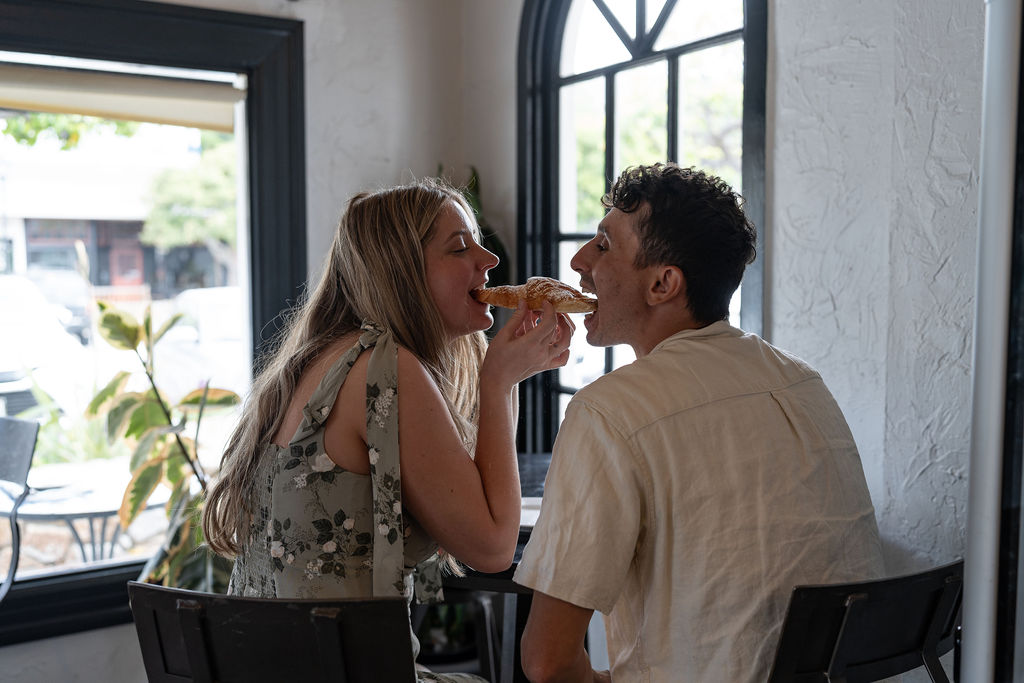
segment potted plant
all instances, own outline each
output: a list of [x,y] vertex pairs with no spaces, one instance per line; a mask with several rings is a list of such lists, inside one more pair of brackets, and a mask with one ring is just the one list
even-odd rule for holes
[[[99,335],[115,348],[134,351],[149,388],[140,392],[127,389],[132,372],[120,371],[93,397],[86,411],[89,415],[106,417],[108,440],[126,440],[133,445],[130,466],[132,474],[119,511],[120,524],[124,529],[146,508],[148,500],[158,485],[165,484],[171,491],[166,507],[169,524],[162,547],[145,566],[140,577],[142,581],[211,592],[225,592],[233,563],[214,554],[206,547],[200,520],[210,475],[204,469],[198,456],[199,428],[205,410],[230,407],[240,403],[240,397],[232,391],[204,386],[173,402],[157,386],[154,370],[154,347],[183,316],[177,313],[153,332],[151,310],[148,305],[141,323],[127,312],[100,301],[98,327]],[[194,426],[189,437],[189,422],[194,419]]]

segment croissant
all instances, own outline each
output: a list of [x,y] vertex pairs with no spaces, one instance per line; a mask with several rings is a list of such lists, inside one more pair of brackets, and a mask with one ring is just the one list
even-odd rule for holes
[[478,301],[501,307],[515,309],[521,299],[525,299],[531,310],[539,310],[546,299],[552,303],[556,312],[569,313],[586,313],[596,311],[598,303],[596,299],[584,295],[572,287],[557,280],[546,277],[529,277],[524,285],[504,285],[478,290],[475,295]]

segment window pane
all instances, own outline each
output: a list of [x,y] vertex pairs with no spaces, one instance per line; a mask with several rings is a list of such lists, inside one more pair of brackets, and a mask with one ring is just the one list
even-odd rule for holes
[[604,0],[607,6],[615,16],[621,26],[630,37],[635,38],[636,32],[636,0]]
[[[604,373],[604,349],[592,347],[585,342],[586,331],[583,325],[583,315],[572,316],[577,328],[570,345],[570,357],[567,365],[559,370],[559,383],[570,388],[581,388]],[[561,241],[558,246],[558,279],[577,287],[579,286],[579,277],[570,267],[570,261],[585,241]],[[589,231],[596,231],[596,223]]]
[[656,22],[665,4],[665,0],[646,0],[646,29],[649,31]]
[[[628,61],[632,55],[591,0],[574,0],[568,14],[561,51],[560,72],[563,76],[586,72],[614,64]],[[633,28],[625,25],[626,29],[632,33]]]
[[680,148],[676,155],[682,166],[693,165],[720,176],[737,191],[741,190],[742,148],[743,50],[742,42],[737,41],[680,57],[680,79],[678,100]]
[[740,329],[741,292],[742,288],[742,282],[734,293],[730,300],[728,320],[729,324]]
[[567,406],[573,395],[562,393],[558,395],[558,424],[560,424],[564,419]]
[[600,200],[605,190],[604,158],[605,154],[605,133],[604,78],[599,78],[564,87],[560,92],[560,142],[559,233],[593,233],[604,213]]
[[742,0],[717,0],[713,4],[702,0],[678,0],[661,33],[655,42],[655,50],[665,50],[743,27],[744,23]]
[[[121,434],[109,441],[106,418],[85,413],[91,398],[121,370],[132,374],[125,389],[145,393],[150,388],[138,354],[113,347],[99,335],[97,302],[103,301],[141,320],[150,308],[154,333],[173,316],[182,316],[155,345],[152,364],[156,383],[178,422],[182,415],[172,406],[205,383],[243,395],[248,391],[250,361],[248,288],[236,209],[240,179],[237,144],[232,134],[145,123],[117,124],[97,118],[80,130],[77,144],[66,150],[40,119],[41,133],[34,145],[20,144],[0,133],[0,196],[7,197],[0,238],[11,245],[10,267],[0,277],[0,412],[42,422],[29,483],[43,492],[31,495],[21,509],[22,535],[18,576],[30,576],[107,559],[146,558],[161,545],[168,520],[163,505],[170,491],[161,485],[149,500],[150,506],[127,530],[118,530],[117,512],[131,475],[130,457],[141,439]],[[236,413],[207,407],[202,418],[199,453],[208,471],[217,465]],[[0,525],[0,567],[10,552],[10,533],[6,524]],[[183,437],[195,439],[196,415],[190,414]],[[20,350],[5,349],[12,338],[20,340]]]
[[613,350],[613,369],[617,369],[631,363],[637,359],[635,353],[631,347],[627,345],[616,345]]
[[611,174],[616,175],[628,166],[664,162],[667,158],[667,64],[663,60],[655,63],[619,72],[615,77],[615,164]]

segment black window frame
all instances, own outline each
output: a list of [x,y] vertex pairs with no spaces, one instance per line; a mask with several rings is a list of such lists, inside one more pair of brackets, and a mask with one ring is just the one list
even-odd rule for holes
[[[281,326],[279,313],[298,297],[306,277],[306,211],[303,22],[296,20],[134,0],[0,0],[0,50],[246,74],[248,81],[246,109],[252,334],[255,359]],[[0,608],[0,646],[130,622],[126,581],[138,577],[144,562],[123,562],[16,581]]]
[[[533,275],[553,275],[558,242],[559,132],[559,91],[562,86],[579,80],[578,76],[562,77],[560,71],[562,41],[572,0],[525,0],[520,25],[517,70],[517,277],[520,282]],[[747,268],[741,292],[741,326],[750,333],[763,334],[767,318],[764,282],[767,239],[765,233],[765,176],[767,40],[768,0],[744,0],[744,28],[688,46],[655,52],[649,40],[642,51],[627,62],[588,72],[588,76],[615,71],[660,59],[742,34],[744,58],[742,145],[742,191],[746,213],[758,229],[757,260]],[[567,392],[557,384],[554,373],[544,373],[521,384],[523,424],[518,445],[522,452],[539,453],[550,451],[558,428],[558,397]],[[644,22],[643,11],[637,11],[638,26]],[[670,131],[669,149],[676,147]],[[606,148],[606,157],[611,157],[611,145]]]

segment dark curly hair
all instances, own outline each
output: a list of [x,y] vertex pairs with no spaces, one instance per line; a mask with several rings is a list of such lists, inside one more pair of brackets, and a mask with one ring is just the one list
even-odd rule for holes
[[742,211],[743,198],[720,178],[693,168],[682,168],[672,162],[626,168],[601,202],[607,208],[616,208],[626,213],[641,211],[638,223],[639,248],[635,261],[637,269],[659,264],[678,266],[685,277],[689,310],[698,322],[707,324],[727,318],[730,299],[741,281],[745,268],[756,256],[756,229]]

